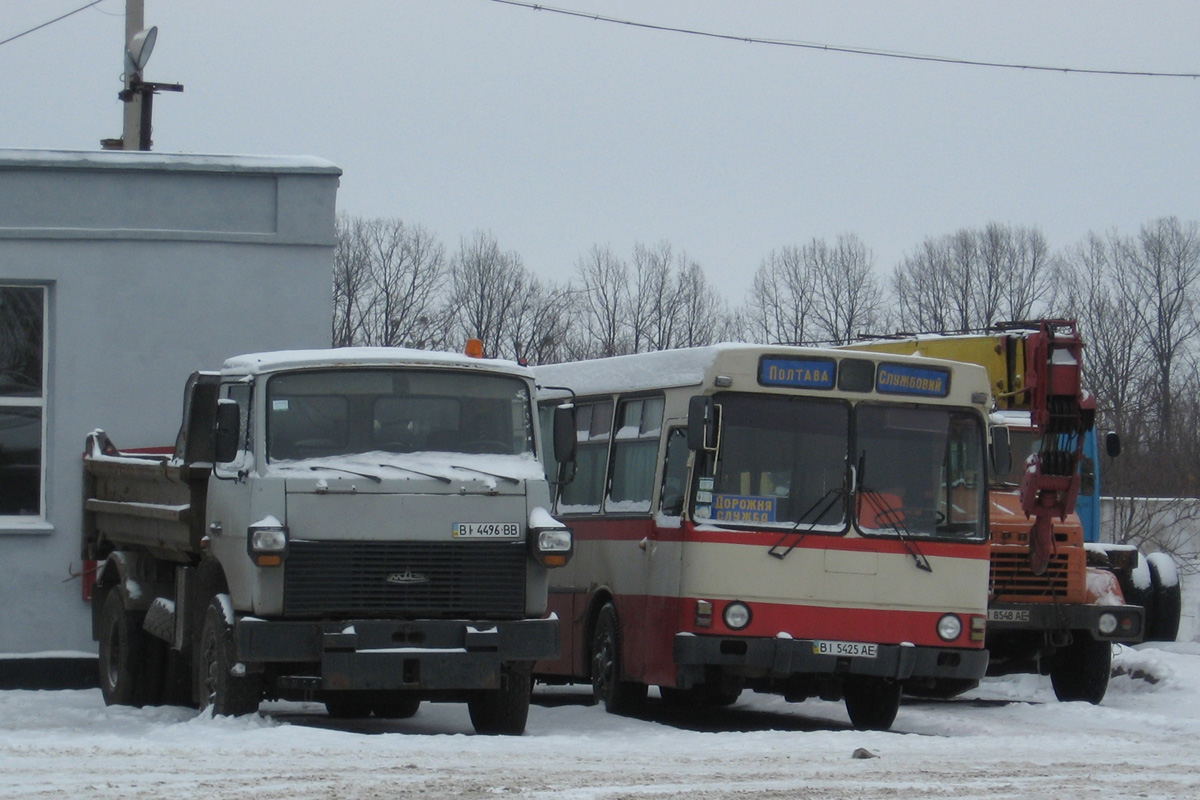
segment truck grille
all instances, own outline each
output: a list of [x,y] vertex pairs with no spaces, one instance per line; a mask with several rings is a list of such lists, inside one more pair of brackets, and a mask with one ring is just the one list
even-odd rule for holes
[[524,542],[329,542],[291,542],[285,564],[284,591],[284,615],[292,617],[332,616],[336,617],[514,619],[524,617],[527,550]]
[[1052,557],[1045,573],[1039,576],[1034,575],[1029,567],[1028,547],[1013,547],[993,546],[991,553],[990,584],[990,599],[1012,602],[1047,602],[1056,598],[1058,602],[1071,603],[1084,603],[1084,564],[1079,563],[1084,556],[1082,548],[1064,546],[1064,542],[1058,541],[1058,554]]

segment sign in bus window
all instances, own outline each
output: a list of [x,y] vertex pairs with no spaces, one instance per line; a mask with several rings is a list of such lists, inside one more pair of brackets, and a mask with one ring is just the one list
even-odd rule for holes
[[814,357],[807,358],[764,356],[759,361],[759,383],[764,386],[771,386],[810,389],[832,389],[835,383],[836,363],[832,358]]
[[[716,465],[711,508],[712,520],[753,524],[806,525],[815,530],[838,531],[845,530],[845,485],[850,406],[842,401],[784,395],[730,394],[719,395],[723,418],[721,448]],[[698,492],[697,503],[704,501]]]

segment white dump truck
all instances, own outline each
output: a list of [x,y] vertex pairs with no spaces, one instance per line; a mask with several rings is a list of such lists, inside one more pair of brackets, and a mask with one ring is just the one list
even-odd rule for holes
[[[535,419],[533,374],[512,362],[387,347],[252,354],[228,359],[219,372],[195,372],[186,385],[182,426],[172,452],[120,452],[99,429],[86,442],[83,555],[96,563],[92,629],[100,650],[100,686],[108,704],[186,703],[232,715],[254,712],[264,698],[323,701],[332,715],[403,718],[415,715],[422,700],[466,701],[477,733],[520,734],[526,725],[533,662],[558,656],[558,620],[547,613],[547,570],[565,564],[572,554],[572,532],[551,516],[548,485],[540,462],[541,434]],[[574,442],[565,428],[560,445],[566,458]]]

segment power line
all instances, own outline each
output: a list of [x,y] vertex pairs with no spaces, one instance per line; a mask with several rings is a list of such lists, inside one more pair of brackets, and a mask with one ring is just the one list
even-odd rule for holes
[[3,40],[0,40],[0,47],[24,36],[58,22],[80,12],[104,2],[104,0],[95,0],[81,7],[41,24]]
[[1022,70],[1112,76],[1174,78],[1200,78],[1200,73],[1186,73],[1080,68],[998,62],[909,53],[878,49],[735,35],[621,19],[594,13],[553,7],[520,0],[490,0],[497,3],[596,21],[644,29],[754,44],[796,48],[865,56],[956,65]]

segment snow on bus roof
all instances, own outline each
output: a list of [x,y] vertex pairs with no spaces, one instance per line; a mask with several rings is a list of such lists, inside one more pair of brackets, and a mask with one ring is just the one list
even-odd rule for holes
[[500,372],[528,377],[532,374],[527,368],[508,360],[474,358],[458,353],[387,347],[347,347],[323,349],[274,351],[246,354],[228,358],[224,364],[222,372],[254,374],[290,369],[325,367],[388,366],[450,366]]
[[698,385],[704,382],[707,372],[722,354],[740,352],[768,355],[814,356],[839,359],[867,356],[899,362],[917,362],[943,365],[964,376],[971,375],[983,390],[987,389],[986,371],[977,365],[913,355],[889,354],[866,354],[848,349],[736,343],[721,343],[703,347],[685,348],[533,367],[539,387],[546,391],[553,387],[568,387],[579,395],[613,392],[624,392]]

